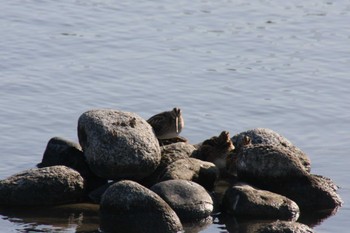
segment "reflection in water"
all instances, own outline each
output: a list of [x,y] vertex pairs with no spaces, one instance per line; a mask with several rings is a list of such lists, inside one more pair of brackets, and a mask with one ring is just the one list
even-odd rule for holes
[[17,207],[13,208],[7,207],[1,207],[0,212],[4,217],[2,218],[17,224],[18,226],[18,230],[22,232],[72,232],[89,232],[91,233],[98,232],[99,224],[98,205],[92,204],[74,204],[70,205],[65,205],[53,207]]

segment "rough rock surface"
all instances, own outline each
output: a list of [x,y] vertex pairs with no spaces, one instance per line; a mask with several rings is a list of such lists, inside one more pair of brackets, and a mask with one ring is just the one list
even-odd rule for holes
[[0,180],[0,205],[12,205],[16,206],[23,205],[51,205],[67,203],[78,201],[83,196],[84,190],[84,180],[78,172],[70,168],[63,166],[53,166],[49,167],[31,169],[14,175],[4,180]]
[[309,176],[286,183],[282,183],[274,185],[267,185],[267,188],[272,191],[278,193],[287,197],[291,199],[297,203],[299,207],[302,211],[322,210],[329,209],[334,209],[342,205],[342,201],[340,197],[336,192],[337,186],[328,178],[316,175],[309,175]]
[[257,189],[249,185],[245,184],[239,184],[241,185],[236,185],[228,189],[225,193],[222,206],[227,212],[236,215],[234,216],[253,217],[259,219],[275,219],[292,220],[294,221],[298,219],[300,213],[298,205],[293,201],[283,196],[264,190]]
[[306,171],[310,172],[311,168],[311,163],[309,158],[304,152],[294,145],[287,139],[273,130],[265,128],[258,128],[246,131],[245,131],[235,135],[231,139],[238,152],[242,146],[245,137],[248,136],[251,140],[251,144],[265,144],[270,145],[281,146],[288,150],[294,156],[298,158],[300,162],[304,167]]
[[151,174],[159,164],[161,157],[159,145],[158,141],[154,134],[150,125],[143,119],[136,114],[132,113],[108,109],[100,109],[98,110],[91,110],[84,113],[80,116],[78,123],[78,135],[80,143],[87,159],[87,163],[94,173],[101,177],[109,179],[121,179],[126,178],[136,180],[141,179]]
[[101,178],[97,176],[92,172],[87,163],[83,152],[79,144],[59,137],[55,137],[50,139],[45,150],[42,160],[42,162],[37,165],[38,168],[61,165],[66,166],[75,170],[79,172],[82,177],[84,178],[86,186],[86,190],[89,191],[93,190],[107,183],[107,179]]
[[161,181],[170,180],[174,180],[179,179],[193,181],[201,185],[208,190],[212,190],[214,186],[214,183],[218,177],[219,173],[218,168],[212,163],[200,160],[193,158],[188,158],[186,159],[181,159],[176,161],[171,164],[166,168],[164,173],[160,179]]
[[257,233],[313,233],[314,231],[306,225],[301,223],[296,222],[280,221],[276,221],[268,224],[264,224],[256,225],[256,230],[250,232]]
[[166,232],[177,232],[182,230],[182,225],[177,215],[165,201],[152,191],[135,182],[127,180],[120,181],[110,186],[103,195],[100,206],[101,216],[101,230],[108,232]]
[[151,187],[151,190],[158,194],[161,198],[167,202],[170,206],[177,214],[181,220],[185,222],[206,218],[212,213],[213,209],[213,202],[210,195],[208,193],[203,187],[198,184],[191,181],[181,180],[167,180],[159,183]]
[[250,144],[252,145],[247,145],[242,148],[237,156],[237,174],[239,179],[251,182],[255,184],[266,183],[279,182],[293,179],[307,176],[310,174],[304,170],[304,166],[300,162],[300,161],[290,150],[280,146],[265,144]]

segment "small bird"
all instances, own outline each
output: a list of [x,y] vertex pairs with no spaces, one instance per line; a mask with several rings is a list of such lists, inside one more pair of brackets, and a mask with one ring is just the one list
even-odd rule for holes
[[184,122],[180,108],[175,107],[172,111],[166,111],[155,115],[148,119],[147,121],[153,128],[157,138],[162,140],[163,139],[169,139],[178,137],[178,136],[184,127]]

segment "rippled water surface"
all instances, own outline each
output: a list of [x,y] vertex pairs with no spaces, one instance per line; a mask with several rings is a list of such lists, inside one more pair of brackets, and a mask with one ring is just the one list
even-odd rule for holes
[[[40,161],[47,142],[54,135],[77,141],[76,129],[78,118],[84,111],[95,108],[111,108],[135,112],[145,118],[178,105],[183,109],[186,125],[182,135],[195,144],[228,129],[232,135],[242,131],[258,127],[270,128],[283,135],[308,154],[312,161],[312,172],[329,177],[342,187],[339,192],[345,203],[335,215],[324,219],[313,228],[318,232],[348,232],[350,215],[350,174],[349,170],[350,160],[350,2],[333,0],[287,1],[262,0],[258,1],[227,0],[161,1],[71,0],[62,1],[18,0],[1,1],[0,27],[0,108],[0,179],[34,166]],[[50,218],[38,213],[36,218],[10,213],[0,215],[0,228],[2,232],[20,232],[30,229],[47,232],[79,232],[96,230],[95,218],[86,214],[70,212],[67,216],[58,214]],[[200,232],[212,233],[237,232],[216,221]]]

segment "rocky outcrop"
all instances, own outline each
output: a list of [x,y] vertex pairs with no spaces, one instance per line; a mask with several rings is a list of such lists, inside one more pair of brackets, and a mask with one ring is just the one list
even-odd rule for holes
[[159,183],[151,187],[151,190],[158,194],[161,198],[167,202],[170,206],[177,214],[182,221],[187,222],[202,219],[209,217],[213,210],[213,202],[210,196],[204,188],[196,183],[190,181],[182,180],[167,180]]
[[173,233],[183,230],[182,226],[178,217],[168,204],[156,194],[150,190],[133,181],[126,180],[120,181],[110,186],[103,195],[100,205],[101,217],[101,229],[106,232],[151,232],[156,232]]
[[234,215],[238,217],[251,217],[257,219],[271,219],[294,220],[294,221],[298,219],[300,213],[298,205],[293,201],[285,197],[265,190],[261,190],[253,187],[247,184],[237,184],[226,191],[223,199],[222,208],[227,212]]
[[193,181],[201,185],[208,190],[213,189],[214,184],[219,174],[218,168],[212,163],[192,158],[185,159],[181,159],[176,161],[172,163],[166,168],[164,173],[160,179],[160,181],[179,179]]
[[63,166],[53,166],[49,167],[31,169],[14,175],[4,180],[0,180],[0,205],[23,206],[46,205],[54,205],[75,202],[82,198],[84,191],[84,180],[78,172],[70,168]]
[[84,152],[89,166],[95,174],[101,177],[109,179],[122,179],[126,178],[135,180],[139,180],[151,174],[159,164],[161,157],[159,145],[158,141],[154,134],[150,125],[143,119],[136,114],[132,113],[108,109],[101,109],[88,111],[81,115],[78,122],[78,135],[80,144]]

